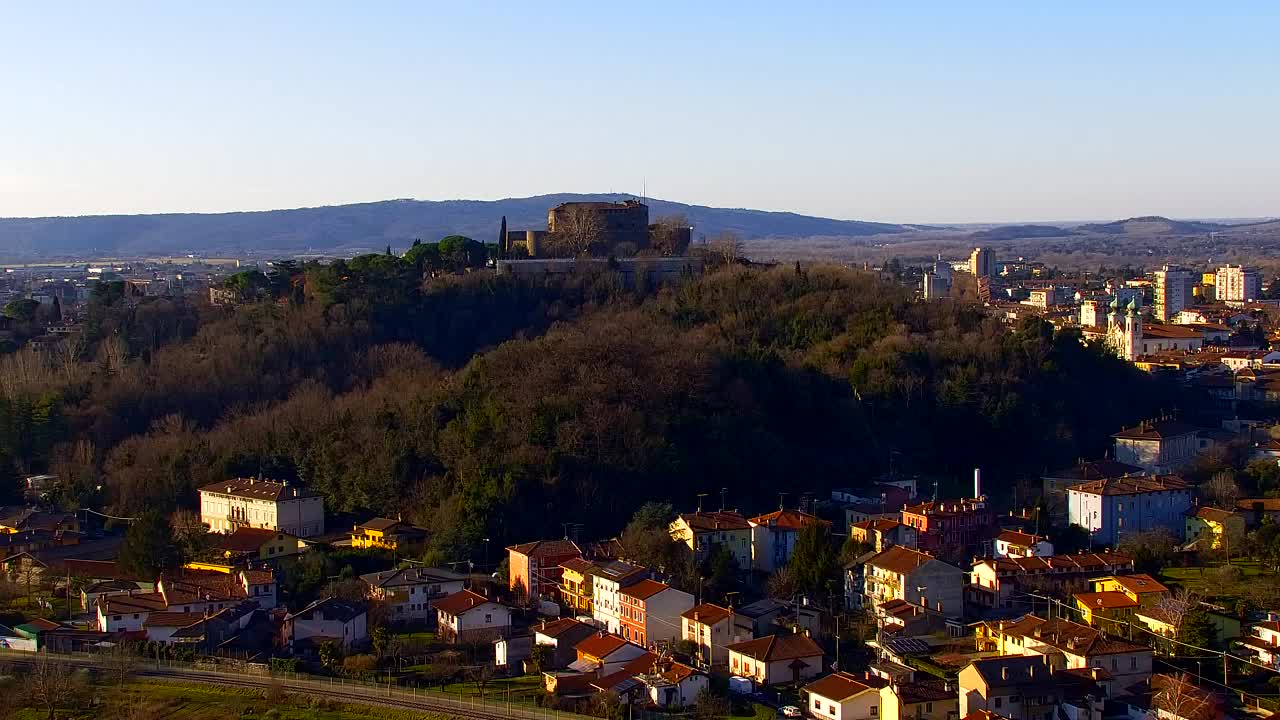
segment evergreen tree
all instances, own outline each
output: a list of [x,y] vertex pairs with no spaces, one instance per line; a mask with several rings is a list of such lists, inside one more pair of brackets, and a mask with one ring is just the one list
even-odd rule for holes
[[1179,641],[1201,648],[1211,648],[1216,636],[1216,628],[1205,610],[1200,607],[1196,607],[1186,613],[1183,618],[1182,624],[1179,630]]
[[119,560],[122,569],[147,577],[154,577],[163,571],[177,567],[182,564],[180,554],[172,539],[169,523],[162,513],[150,509],[135,519],[126,534],[120,551]]
[[797,536],[795,546],[789,566],[794,573],[797,586],[803,591],[812,595],[827,589],[829,585],[837,576],[838,565],[835,551],[832,544],[829,526],[822,522],[812,522],[801,529]]

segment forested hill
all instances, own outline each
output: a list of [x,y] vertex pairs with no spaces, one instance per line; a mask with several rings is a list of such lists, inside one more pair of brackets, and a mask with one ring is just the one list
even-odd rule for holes
[[[0,256],[26,254],[48,256],[70,255],[205,254],[257,252],[354,254],[384,250],[388,244],[401,250],[417,238],[434,239],[457,233],[486,242],[496,241],[501,217],[506,215],[509,228],[545,228],[547,209],[562,202],[580,200],[619,200],[634,197],[620,194],[557,194],[495,201],[450,200],[444,201],[399,200],[312,208],[214,214],[169,214],[0,219]],[[705,207],[662,200],[648,200],[652,218],[682,213],[694,226],[696,234],[711,237],[723,231],[733,231],[744,239],[763,237],[792,238],[815,236],[859,236],[906,231],[901,225],[828,219],[791,213]]]
[[904,289],[866,273],[834,268],[721,269],[650,297],[628,292],[610,275],[526,282],[479,273],[420,282],[421,271],[400,257],[375,255],[348,262],[278,269],[260,303],[231,309],[186,305],[181,299],[149,298],[135,306],[109,285],[94,293],[82,356],[42,355],[27,350],[0,360],[0,489],[15,487],[13,471],[50,472],[63,480],[58,500],[69,508],[105,505],[123,513],[194,506],[196,487],[234,476],[262,474],[303,484],[324,494],[329,509],[412,519],[432,531],[430,560],[460,557],[489,537],[498,545],[561,533],[561,522],[583,522],[586,537],[616,533],[639,505],[651,499],[691,508],[696,494],[728,488],[728,502],[747,511],[776,508],[777,492],[825,494],[831,487],[866,486],[894,452],[898,468],[964,480],[979,465],[994,495],[1005,497],[1014,481],[1106,452],[1111,432],[1174,404],[1190,407],[1178,390],[1035,319],[1012,332],[979,311],[956,303],[919,303]]

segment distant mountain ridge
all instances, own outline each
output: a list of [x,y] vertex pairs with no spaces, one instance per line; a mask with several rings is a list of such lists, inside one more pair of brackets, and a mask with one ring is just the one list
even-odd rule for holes
[[1180,221],[1160,216],[1140,216],[1116,221],[1109,223],[1081,225],[1076,230],[1102,234],[1128,234],[1139,235],[1162,234],[1192,234],[1230,230],[1235,226],[1206,222]]
[[[382,250],[388,245],[402,249],[418,238],[429,241],[451,234],[462,234],[486,242],[496,241],[501,217],[506,216],[510,229],[545,229],[547,209],[560,203],[574,201],[614,201],[636,197],[623,194],[570,194],[564,193],[489,201],[464,200],[424,201],[407,199],[307,208],[209,214],[158,214],[0,219],[0,255],[55,256],[166,254],[194,253],[199,254],[261,252],[338,254]],[[815,236],[851,237],[908,232],[912,227],[894,224],[829,219],[784,212],[709,207],[649,199],[650,219],[682,213],[693,224],[695,238],[731,231],[748,240],[756,238],[797,238]]]

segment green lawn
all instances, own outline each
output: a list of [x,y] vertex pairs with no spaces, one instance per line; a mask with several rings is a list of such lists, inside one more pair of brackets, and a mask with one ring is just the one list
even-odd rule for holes
[[[512,700],[527,700],[544,692],[544,679],[539,675],[527,675],[508,679],[502,678],[497,678],[490,681],[485,688],[485,697],[491,700],[502,701],[506,700],[508,689]],[[471,698],[478,698],[481,693],[476,683],[471,681],[465,681],[444,686],[441,691],[451,696],[461,695],[464,699]]]
[[1251,586],[1257,583],[1259,577],[1264,575],[1264,570],[1258,561],[1248,560],[1232,560],[1232,566],[1238,568],[1242,573],[1239,580],[1224,580],[1218,572],[1219,567],[1174,567],[1164,569],[1161,573],[1162,578],[1168,582],[1173,583],[1210,598],[1223,598],[1238,599],[1246,594]]

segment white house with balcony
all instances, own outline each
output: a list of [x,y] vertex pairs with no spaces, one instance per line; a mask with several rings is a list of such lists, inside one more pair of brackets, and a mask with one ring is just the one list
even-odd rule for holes
[[249,478],[242,478],[213,483],[200,488],[201,521],[216,533],[230,533],[242,527],[259,528],[285,532],[304,538],[324,535],[324,501],[318,493],[288,483]]

